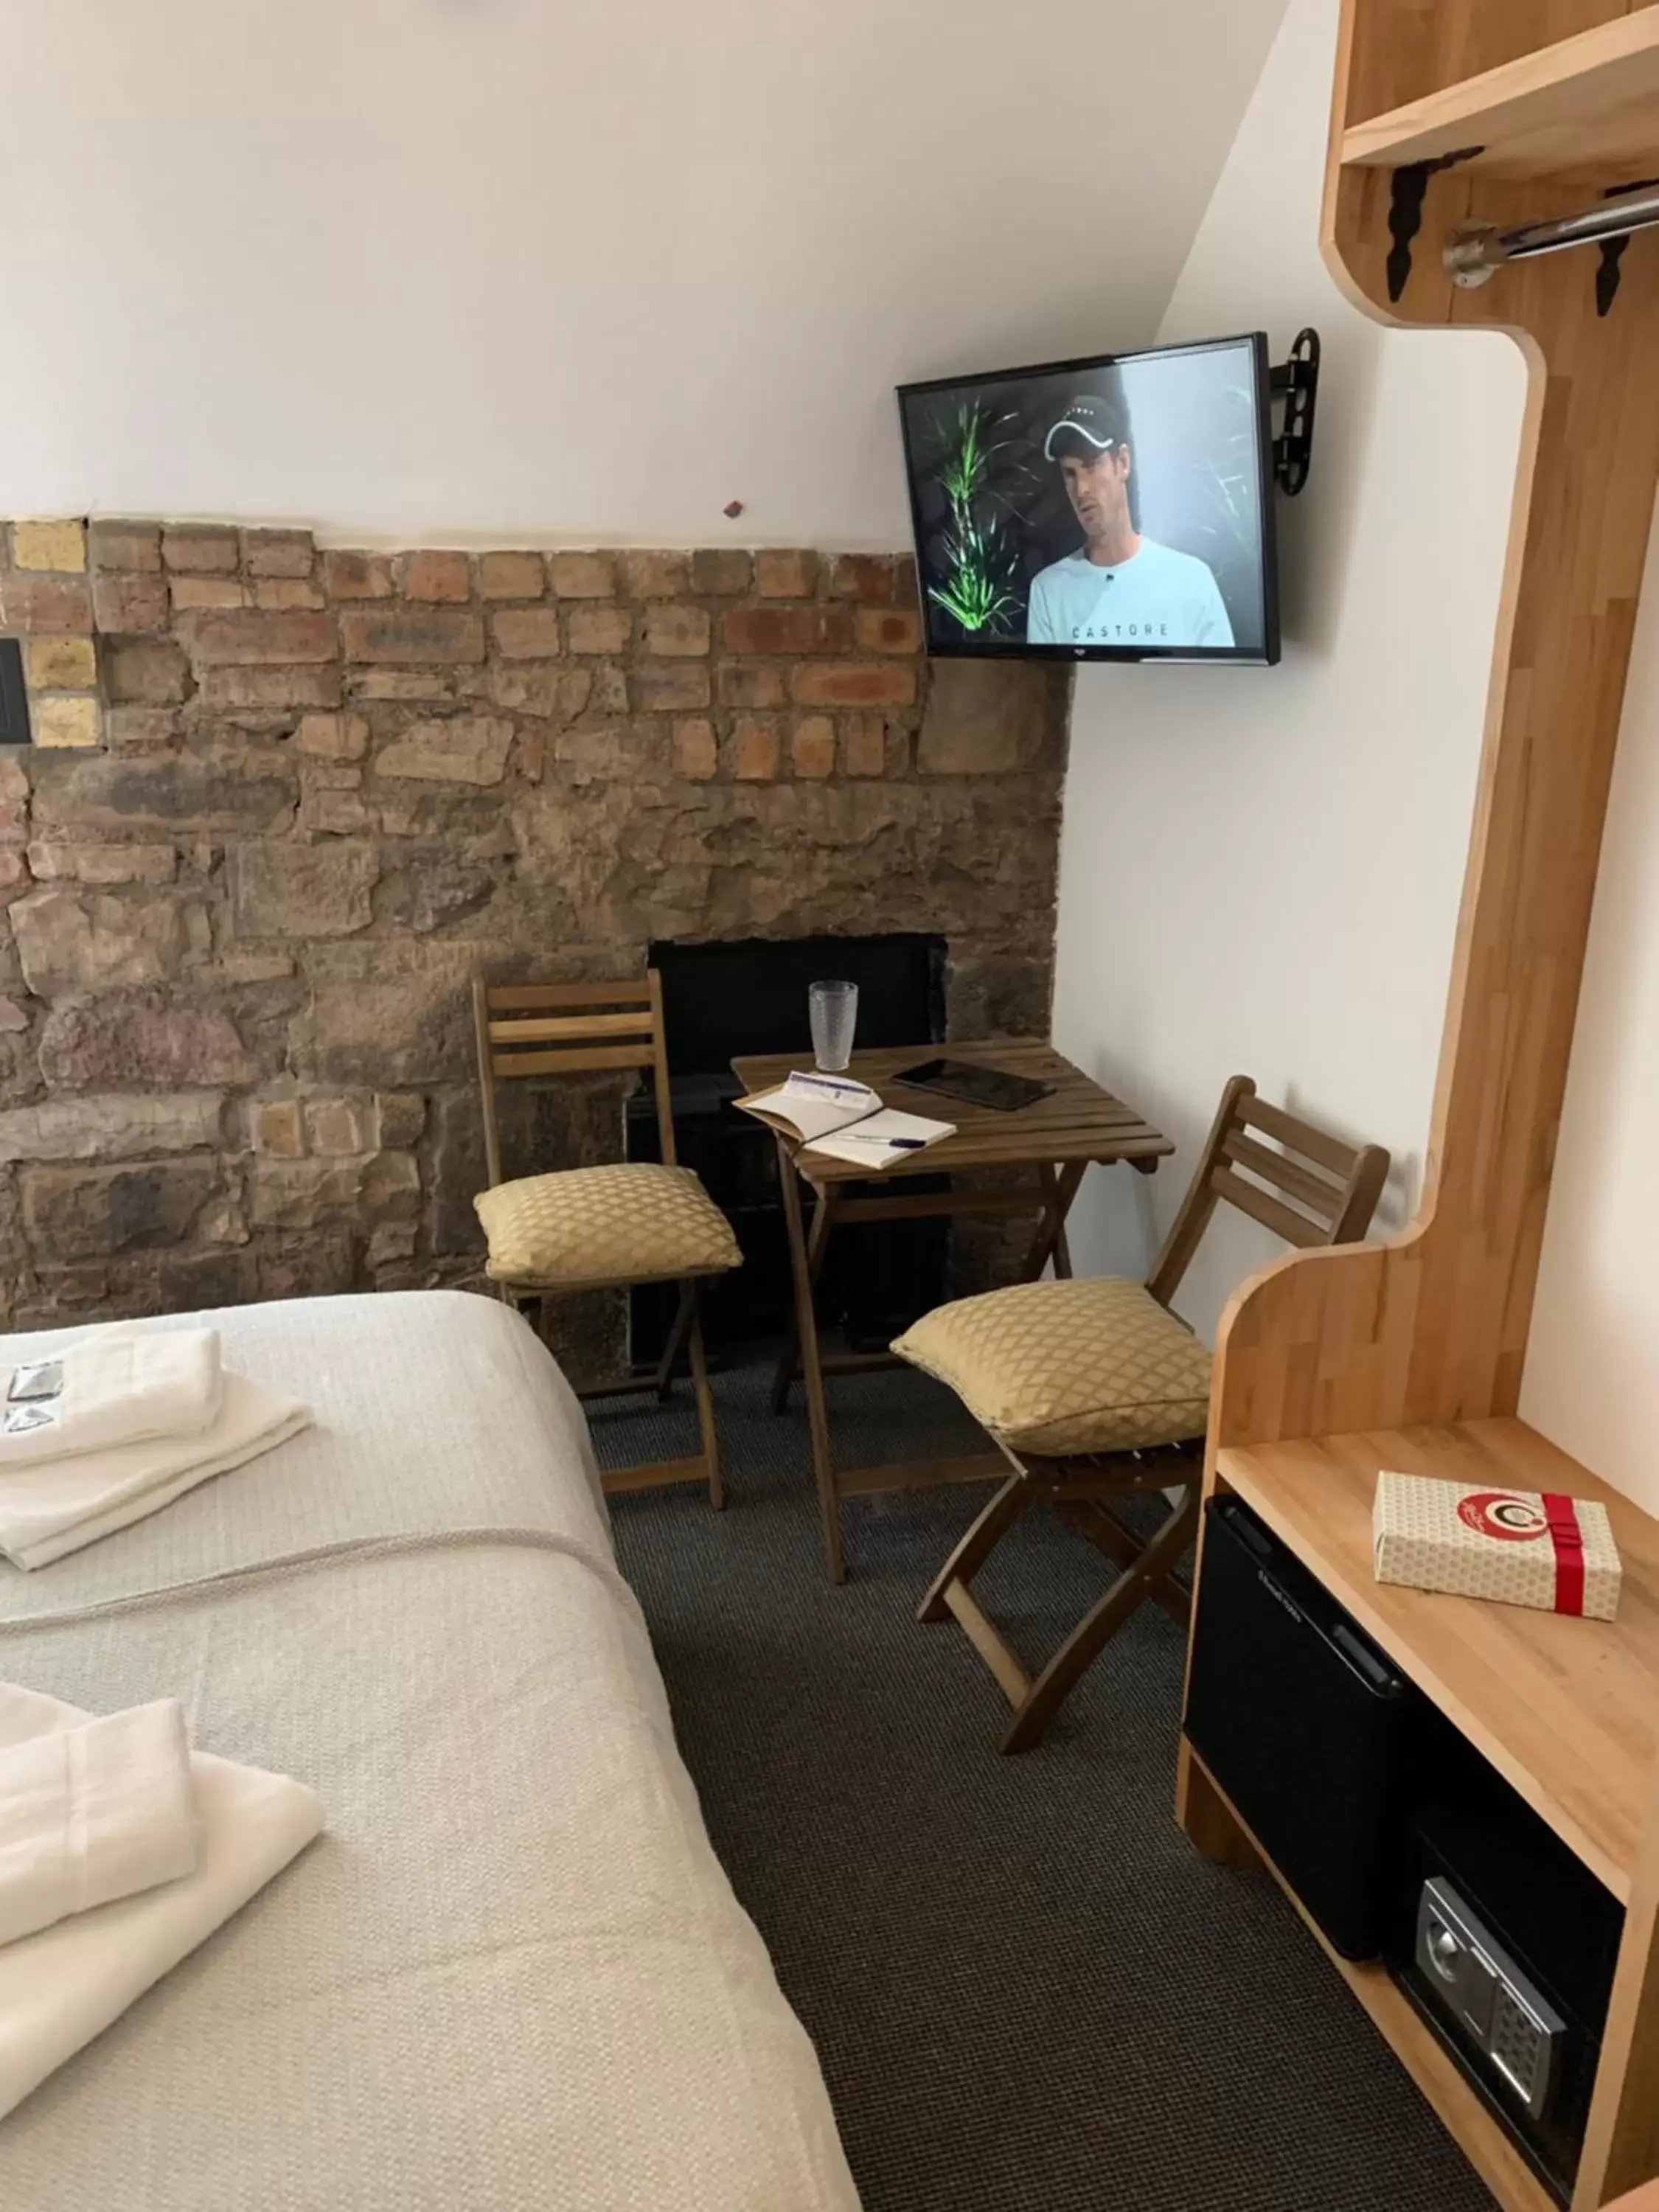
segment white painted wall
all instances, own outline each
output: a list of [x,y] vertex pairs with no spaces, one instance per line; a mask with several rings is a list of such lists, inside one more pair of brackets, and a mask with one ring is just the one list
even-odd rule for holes
[[[1172,339],[1266,325],[1280,348],[1308,321],[1322,331],[1324,356],[1312,481],[1298,501],[1281,501],[1286,652],[1276,671],[1092,667],[1079,672],[1062,847],[1056,1029],[1060,1045],[1176,1137],[1181,1152],[1151,1183],[1121,1170],[1092,1170],[1079,1202],[1074,1247],[1080,1268],[1139,1273],[1169,1219],[1225,1077],[1245,1071],[1271,1096],[1345,1133],[1387,1144],[1396,1164],[1380,1220],[1397,1226],[1409,1217],[1419,1187],[1464,862],[1524,393],[1522,356],[1498,335],[1389,332],[1347,306],[1324,270],[1316,246],[1338,0],[1292,0],[1163,324]],[[1233,1284],[1279,1246],[1251,1224],[1222,1214],[1177,1304],[1207,1336]]]
[[1659,1515],[1659,526],[1655,529],[1633,651],[1521,1403],[1523,1418]]
[[1259,68],[1284,0],[7,0],[0,13],[0,512],[198,514],[304,521],[351,541],[772,543],[886,548],[908,542],[890,386],[898,380],[1141,342],[1155,325]]

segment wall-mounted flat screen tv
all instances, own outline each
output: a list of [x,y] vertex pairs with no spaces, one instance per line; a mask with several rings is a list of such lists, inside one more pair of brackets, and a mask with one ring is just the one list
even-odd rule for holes
[[927,642],[936,655],[1274,663],[1279,653],[1267,343],[1261,334],[906,386],[898,393]]

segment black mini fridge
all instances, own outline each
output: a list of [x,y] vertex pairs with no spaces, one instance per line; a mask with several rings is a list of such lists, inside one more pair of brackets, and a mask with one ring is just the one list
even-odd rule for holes
[[1321,1585],[1238,1499],[1225,1496],[1206,1505],[1200,1601],[1195,1619],[1184,1729],[1204,1764],[1338,1953],[1352,1960],[1372,1960],[1382,1951],[1403,1867],[1407,1739],[1421,1696],[1364,1636]]

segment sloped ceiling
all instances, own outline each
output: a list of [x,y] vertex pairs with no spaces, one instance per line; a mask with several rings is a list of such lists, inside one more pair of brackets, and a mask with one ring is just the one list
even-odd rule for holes
[[7,115],[0,137],[0,513],[111,512],[291,519],[359,539],[800,543],[886,547],[907,537],[890,389],[896,380],[1141,343],[1154,331],[1283,9],[1279,0],[8,0],[0,39]]

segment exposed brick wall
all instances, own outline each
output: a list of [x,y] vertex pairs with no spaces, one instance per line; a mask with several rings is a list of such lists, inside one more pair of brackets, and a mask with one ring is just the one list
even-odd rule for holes
[[[1048,1018],[1066,685],[1063,672],[924,660],[908,563],[801,551],[319,552],[304,532],[97,520],[14,523],[0,535],[0,629],[24,637],[37,745],[0,757],[0,1326],[82,1310],[134,1310],[362,1285],[464,1279],[477,1267],[471,1195],[482,1179],[465,985],[471,970],[602,977],[638,972],[649,940],[936,929],[950,939],[952,1034],[1041,1028]],[[521,1102],[520,1169],[616,1155],[617,1087],[602,1084]]]

